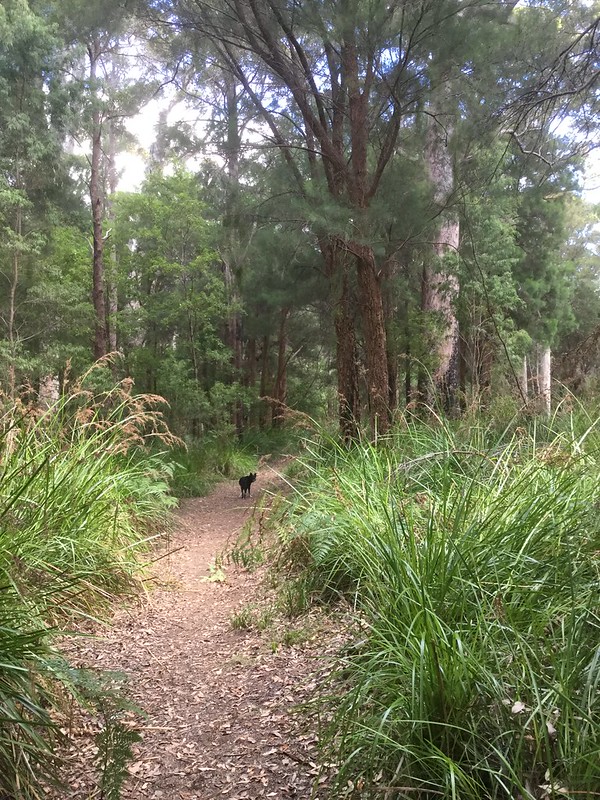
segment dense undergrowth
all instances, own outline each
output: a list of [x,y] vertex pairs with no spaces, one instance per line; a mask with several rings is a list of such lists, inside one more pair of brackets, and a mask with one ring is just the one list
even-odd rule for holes
[[348,449],[328,439],[306,457],[285,514],[284,549],[304,591],[323,602],[341,598],[354,610],[357,632],[353,644],[345,650],[319,703],[319,723],[328,761],[339,775],[333,796],[478,799],[489,798],[594,798],[600,794],[600,429],[571,416],[549,426],[516,427],[492,434],[490,428],[408,422],[377,446],[364,442]]
[[[95,678],[70,667],[53,647],[54,636],[86,618],[100,619],[110,600],[134,589],[140,572],[141,557],[151,538],[158,532],[173,501],[168,492],[168,468],[158,456],[147,456],[143,446],[156,440],[169,444],[172,440],[156,409],[157,398],[132,395],[127,382],[96,396],[80,387],[48,410],[6,403],[0,418],[0,798],[44,798],[44,786],[53,780],[57,771],[55,748],[60,735],[56,722],[66,701],[93,702]],[[118,782],[120,776],[104,771],[100,782]],[[116,722],[111,733],[119,731]]]
[[268,458],[272,458],[297,449],[301,433],[295,428],[283,428],[266,431],[253,431],[246,433],[242,439],[237,439],[231,431],[210,434],[198,439],[188,441],[185,445],[172,449],[170,457],[175,467],[171,483],[173,491],[178,497],[192,497],[206,495],[216,483],[222,480],[237,480],[240,476],[259,469],[259,464]]

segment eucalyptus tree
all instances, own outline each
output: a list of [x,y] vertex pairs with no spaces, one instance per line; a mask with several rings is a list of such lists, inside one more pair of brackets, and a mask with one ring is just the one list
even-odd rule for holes
[[62,146],[68,115],[69,90],[61,79],[62,65],[61,41],[46,20],[32,11],[24,0],[7,0],[0,9],[0,33],[3,43],[0,55],[0,312],[4,330],[1,350],[3,366],[2,379],[11,395],[16,392],[18,379],[32,377],[32,357],[44,334],[38,321],[27,316],[30,302],[29,290],[36,279],[51,224],[58,221],[57,205],[70,190]]
[[[357,336],[362,336],[365,358],[367,394],[372,425],[383,431],[388,427],[394,392],[390,392],[384,287],[394,255],[394,245],[381,249],[375,233],[379,221],[376,201],[383,181],[394,159],[402,156],[403,139],[423,111],[432,119],[421,157],[428,162],[431,185],[430,220],[446,215],[433,239],[432,251],[442,262],[448,250],[457,249],[457,215],[444,212],[452,198],[451,120],[459,116],[458,88],[473,55],[464,43],[479,36],[486,26],[492,33],[506,21],[515,4],[457,0],[364,5],[359,2],[286,4],[268,0],[247,4],[239,0],[216,7],[198,0],[175,3],[157,2],[150,5],[163,11],[169,22],[211,38],[222,59],[254,102],[262,118],[264,135],[278,149],[296,183],[296,191],[305,199],[310,228],[318,240],[330,281],[337,338],[338,385],[342,426],[350,434],[357,409]],[[449,363],[456,364],[456,328],[452,309],[457,285],[448,293],[448,269],[428,270],[429,307],[442,310],[449,333],[442,334],[438,385],[448,384]],[[351,298],[355,284],[361,330],[356,327]],[[258,79],[267,82],[269,94],[260,96],[256,89]],[[395,215],[406,213],[400,201]],[[446,295],[443,303],[434,301]]]
[[105,246],[110,234],[105,219],[111,216],[109,195],[114,193],[117,178],[114,164],[117,140],[123,136],[123,119],[138,112],[157,87],[152,71],[148,70],[147,61],[141,66],[144,36],[135,16],[140,4],[135,0],[106,0],[100,4],[91,4],[83,0],[48,3],[47,13],[51,20],[59,26],[69,50],[74,84],[80,88],[79,120],[72,134],[87,146],[89,171],[88,187],[91,213],[92,299],[95,312],[93,355],[98,359],[106,354],[109,346],[116,346],[114,282],[112,278],[113,266],[107,271],[105,261]]

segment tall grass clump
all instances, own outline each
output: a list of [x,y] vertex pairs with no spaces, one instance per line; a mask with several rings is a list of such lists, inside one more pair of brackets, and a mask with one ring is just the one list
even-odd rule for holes
[[590,798],[600,794],[600,519],[599,453],[595,428],[571,438],[567,433],[541,441],[523,429],[491,442],[487,431],[477,427],[458,439],[446,425],[408,424],[377,447],[364,442],[348,450],[331,443],[314,451],[307,467],[312,476],[290,502],[286,545],[288,552],[301,558],[315,593],[346,598],[354,607],[361,632],[355,643],[344,651],[329,686],[330,702],[324,705],[322,738],[339,770],[339,787],[355,786],[355,796],[395,798]]
[[166,482],[168,467],[156,456],[144,456],[144,446],[157,438],[168,445],[173,441],[156,407],[159,398],[132,395],[128,381],[96,396],[79,384],[50,409],[5,402],[0,418],[0,797],[32,798],[45,796],[40,786],[54,775],[56,732],[54,710],[65,690],[70,691],[73,674],[52,649],[52,636],[79,618],[98,618],[108,600],[134,588],[140,568],[140,558],[173,503]]

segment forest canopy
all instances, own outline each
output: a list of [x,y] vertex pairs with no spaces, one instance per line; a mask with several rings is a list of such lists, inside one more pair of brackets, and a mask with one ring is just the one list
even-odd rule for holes
[[[6,0],[0,10],[0,375],[6,396],[33,395],[52,400],[95,361],[113,353],[105,380],[131,376],[140,392],[158,393],[170,402],[170,422],[180,434],[281,426],[290,409],[338,419],[344,438],[354,438],[363,423],[383,434],[405,408],[436,407],[453,416],[469,408],[522,407],[548,411],[553,401],[595,392],[600,362],[599,210],[582,191],[583,170],[598,143],[598,3],[573,0],[522,2],[479,0],[395,0],[385,3],[268,0],[104,2]],[[140,152],[129,125],[150,106],[158,109],[140,191],[119,192],[122,154]]]

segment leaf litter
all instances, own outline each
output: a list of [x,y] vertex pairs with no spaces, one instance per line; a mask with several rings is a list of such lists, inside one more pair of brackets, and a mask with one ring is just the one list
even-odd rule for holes
[[[170,555],[157,559],[151,581],[155,588],[135,605],[117,610],[109,628],[96,631],[94,637],[68,639],[63,648],[71,663],[91,670],[110,670],[125,676],[127,698],[144,712],[130,721],[142,738],[134,746],[122,800],[250,800],[254,798],[295,798],[323,800],[327,781],[317,765],[318,738],[295,709],[310,698],[326,665],[326,653],[333,653],[342,642],[338,627],[317,613],[309,623],[318,632],[291,646],[273,645],[273,628],[234,630],[231,616],[249,604],[267,603],[263,567],[251,572],[233,564],[216,566],[252,516],[252,504],[239,499],[237,484],[224,482],[210,496],[183,501],[166,546]],[[47,797],[80,800],[102,797],[94,764],[94,735],[100,729],[98,720],[78,709],[69,721],[71,743],[65,754],[64,789]],[[258,499],[266,487],[277,488],[277,473],[265,471],[255,493]]]

